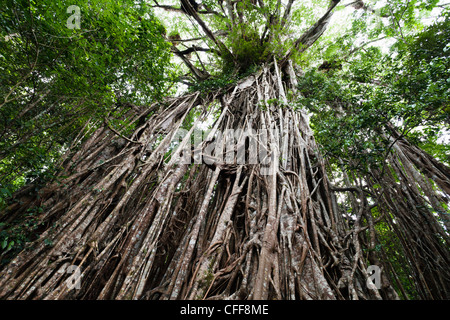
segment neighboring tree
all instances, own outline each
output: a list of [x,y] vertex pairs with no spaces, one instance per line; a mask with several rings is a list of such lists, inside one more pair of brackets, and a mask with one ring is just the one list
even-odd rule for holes
[[[345,62],[348,66],[338,70],[331,68],[323,74],[323,70],[312,70],[302,77],[300,87],[304,96],[299,102],[309,106],[314,113],[312,122],[317,138],[329,160],[345,172],[351,174],[351,180],[347,175],[345,183],[353,182],[364,187],[371,200],[377,203],[376,216],[383,212],[386,222],[374,227],[374,231],[379,228],[383,238],[378,240],[397,258],[384,259],[390,262],[399,258],[405,262],[397,268],[412,297],[445,297],[445,292],[437,286],[445,269],[445,258],[438,263],[431,263],[426,257],[428,251],[440,248],[443,241],[448,245],[448,232],[450,225],[448,210],[450,193],[448,158],[449,146],[436,142],[449,133],[447,104],[450,100],[449,92],[450,62],[446,53],[449,35],[449,14],[443,14],[442,20],[416,35],[397,45],[395,58],[385,56],[376,48],[370,48]],[[372,242],[368,258],[375,264],[371,250],[375,250],[377,243]],[[410,274],[418,275],[412,289],[408,278]],[[402,283],[394,286],[406,296]],[[404,247],[398,245],[399,238],[404,243]],[[430,154],[444,162],[436,161]],[[414,241],[418,236],[422,243]],[[391,243],[396,243],[394,252]]]
[[[78,116],[76,120],[87,127],[76,127],[55,152],[67,147],[47,182],[30,181],[7,200],[1,216],[4,232],[22,230],[33,223],[29,241],[21,252],[5,251],[0,281],[0,298],[11,299],[393,299],[403,298],[448,299],[450,290],[448,218],[450,171],[446,165],[420,148],[425,146],[405,134],[420,125],[441,127],[444,116],[436,107],[448,107],[448,82],[442,80],[448,73],[446,56],[438,49],[428,68],[429,54],[414,56],[418,45],[408,38],[418,24],[414,14],[435,8],[437,1],[395,1],[378,10],[363,1],[316,1],[301,4],[294,1],[204,1],[197,7],[184,0],[176,5],[154,2],[153,8],[172,12],[189,23],[168,24],[167,45],[184,66],[177,69],[179,81],[190,88],[183,94],[160,99],[141,86],[140,71],[144,71],[148,50],[161,65],[146,65],[155,78],[150,86],[163,89],[164,44],[141,47],[165,33],[158,22],[149,19],[148,28],[156,31],[130,42],[133,28],[117,31],[123,41],[136,50],[128,59],[115,62],[116,70],[94,62],[106,54],[82,65],[93,74],[92,85],[74,87],[87,95],[102,93],[99,116],[92,108],[94,121]],[[351,7],[359,15],[349,33],[340,38],[324,34],[335,11]],[[398,50],[406,55],[387,59],[378,49],[366,47],[380,37],[395,37],[404,43]],[[368,265],[381,267],[381,283],[379,288],[369,282]],[[66,269],[74,265],[82,271],[79,289],[68,285],[73,279]],[[439,82],[433,90],[427,85],[412,93],[406,90],[413,80]],[[148,96],[148,100],[126,96],[124,102],[117,96],[135,83],[133,92]],[[427,116],[425,123],[415,118],[410,106],[420,100],[419,112]],[[120,109],[115,118],[124,124],[119,130],[108,121],[110,113],[117,112],[113,105]],[[366,45],[349,49],[348,42],[367,35]],[[127,7],[131,17],[149,7],[143,2],[137,7]],[[393,73],[401,63],[412,68],[402,77]],[[20,76],[5,89],[15,98]],[[370,29],[370,17],[391,21]],[[56,95],[67,82],[62,79],[51,88]],[[113,100],[104,96],[112,92],[94,87],[115,88]],[[124,86],[117,86],[118,78],[128,77]],[[207,122],[213,122],[208,131],[200,132]],[[115,29],[107,32],[107,40],[116,35]],[[82,29],[72,34],[81,36],[90,30]],[[430,73],[418,71],[413,61]],[[135,72],[127,65],[131,62],[136,63]],[[426,40],[429,29],[418,38]],[[332,49],[320,54],[323,45]],[[302,67],[320,70],[303,72]],[[37,142],[43,139],[32,133]],[[14,158],[14,150],[6,155]],[[313,115],[310,129],[309,114]]]
[[170,74],[168,68],[170,56],[169,47],[164,38],[165,30],[146,7],[132,7],[121,2],[95,1],[78,1],[78,6],[82,8],[80,25],[81,29],[69,29],[66,22],[72,23],[70,17],[75,11],[67,11],[72,1],[53,1],[49,3],[30,1],[5,1],[0,16],[1,43],[0,72],[0,111],[1,115],[0,132],[0,179],[4,192],[11,193],[21,186],[44,176],[44,170],[49,175],[61,153],[76,141],[76,137],[86,125],[93,130],[106,118],[118,118],[135,105],[147,104],[162,95],[170,84]]

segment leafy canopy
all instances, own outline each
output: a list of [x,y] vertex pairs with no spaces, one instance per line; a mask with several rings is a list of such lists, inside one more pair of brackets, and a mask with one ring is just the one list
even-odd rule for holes
[[4,197],[24,184],[45,176],[46,171],[51,178],[51,172],[61,153],[68,148],[83,128],[89,130],[102,123],[108,114],[116,118],[122,117],[131,104],[147,104],[165,95],[171,84],[172,76],[169,46],[164,37],[165,29],[152,12],[149,7],[138,1],[76,1],[81,13],[80,29],[68,27],[67,21],[75,13],[66,11],[74,2],[63,0],[55,1],[9,0],[2,3],[0,15],[0,123],[0,184],[3,192],[0,196],[0,207],[4,202]]

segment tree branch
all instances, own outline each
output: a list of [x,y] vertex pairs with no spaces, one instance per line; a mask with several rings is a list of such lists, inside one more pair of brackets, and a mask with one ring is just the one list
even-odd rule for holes
[[[163,5],[155,4],[157,5],[152,5],[149,7],[156,8],[160,8],[165,10],[168,11],[174,12],[181,13],[185,14],[185,12],[180,8],[172,6],[167,5]],[[206,9],[204,10],[198,10],[197,12],[201,14],[213,14],[218,16],[222,18],[226,18],[224,15],[218,12],[213,10],[205,5],[202,6]]]
[[291,13],[292,5],[293,4],[295,0],[289,0],[289,1],[284,12],[283,17],[281,21],[281,27],[283,28],[290,18]]
[[382,37],[368,41],[357,47],[353,49],[342,58],[342,60],[346,61],[347,58],[356,52],[360,50],[366,46],[372,43],[383,40],[384,39],[388,37],[386,36],[384,36]]
[[188,15],[192,16],[198,23],[206,34],[218,47],[219,51],[232,55],[232,54],[224,44],[219,40],[218,40],[208,27],[206,25],[204,21],[199,17],[198,13],[194,10],[192,6],[188,0],[180,0],[182,5],[186,10]]
[[149,7],[155,8],[159,8],[164,9],[164,10],[173,12],[184,13],[181,9],[182,8],[174,7],[175,6],[162,5],[156,4],[158,5],[152,5]]
[[196,51],[209,52],[215,53],[219,55],[220,57],[220,53],[218,50],[209,48],[204,48],[193,45],[193,46],[187,49],[180,51],[177,52],[177,54],[179,54],[186,55]]
[[[201,40],[207,38],[207,36],[203,36],[203,37],[192,38],[188,39],[168,39],[173,43],[179,43],[196,41]],[[213,33],[216,36],[224,36],[228,35],[228,32],[224,30],[219,30]]]
[[334,9],[341,0],[332,0],[328,9],[324,15],[312,26],[294,43],[293,48],[290,49],[282,60],[280,65],[283,66],[294,52],[298,52],[302,53],[308,48],[324,33],[333,13]]
[[198,80],[203,80],[207,79],[210,75],[206,71],[202,71],[200,70],[191,63],[185,56],[185,54],[182,54],[180,50],[173,46],[171,49],[173,53],[177,55],[185,64],[193,74]]

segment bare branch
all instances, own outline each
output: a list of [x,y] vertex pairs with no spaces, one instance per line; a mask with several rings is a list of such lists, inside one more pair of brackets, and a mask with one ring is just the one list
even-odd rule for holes
[[303,52],[312,45],[313,45],[316,40],[324,33],[327,27],[333,13],[333,10],[341,0],[332,0],[328,9],[324,15],[312,26],[295,42],[293,48],[291,48],[281,62],[283,66],[294,52]]
[[232,55],[230,51],[226,47],[220,40],[218,40],[208,27],[206,25],[204,21],[200,18],[198,14],[187,0],[181,0],[182,5],[185,9],[186,7],[187,14],[193,17],[199,24],[208,37],[218,46],[219,51]]
[[[203,36],[203,37],[192,38],[188,39],[168,39],[173,43],[180,43],[196,41],[201,40],[207,38],[207,36]],[[228,35],[228,32],[224,30],[220,30],[213,33],[216,36],[224,36]]]
[[220,52],[215,49],[208,48],[204,48],[200,47],[194,45],[194,46],[191,47],[187,49],[177,52],[177,54],[179,54],[186,55],[196,51],[206,52],[210,52],[215,53],[219,55],[220,55]]
[[173,53],[177,55],[185,64],[193,74],[198,80],[203,80],[208,78],[210,76],[209,75],[206,71],[202,71],[200,70],[191,63],[185,56],[185,54],[182,54],[180,50],[173,46],[171,49]]
[[[162,5],[156,4],[158,5],[152,5],[149,7],[156,8],[160,8],[165,10],[168,11],[174,12],[181,13],[185,14],[185,12],[180,8],[172,6],[166,5]],[[222,18],[226,18],[224,15],[218,12],[213,10],[205,5],[202,6],[206,9],[204,10],[198,10],[197,12],[201,14],[213,14],[218,16]]]
[[283,19],[282,17],[281,24],[282,29],[290,19],[292,6],[295,0],[289,0],[289,1],[284,12]]
[[164,9],[164,10],[173,12],[184,13],[181,9],[181,8],[176,7],[172,6],[164,5],[153,5],[149,7],[155,8],[159,8]]
[[373,40],[368,41],[357,47],[353,49],[345,55],[345,56],[341,59],[345,61],[347,58],[356,52],[362,49],[366,46],[372,43],[383,40],[384,39],[388,37],[384,36]]
[[218,16],[222,18],[226,18],[226,16],[214,10],[213,10],[205,4],[202,4],[203,8],[205,8],[205,10],[199,10],[198,13],[203,14],[213,14]]

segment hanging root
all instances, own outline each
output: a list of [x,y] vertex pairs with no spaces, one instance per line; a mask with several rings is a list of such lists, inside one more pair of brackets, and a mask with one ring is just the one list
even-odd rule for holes
[[[10,299],[315,299],[380,299],[380,293],[367,285],[366,262],[361,251],[360,234],[364,228],[361,218],[371,213],[363,196],[355,204],[358,214],[358,221],[352,230],[347,227],[326,173],[324,161],[318,152],[305,112],[292,107],[286,97],[285,87],[295,90],[294,78],[286,81],[275,63],[240,82],[228,91],[201,99],[198,92],[170,100],[166,105],[155,108],[152,116],[130,136],[125,139],[106,125],[101,127],[73,154],[67,156],[60,184],[50,184],[45,189],[42,205],[46,210],[38,217],[46,227],[35,241],[2,269],[0,281],[0,297]],[[190,136],[205,112],[220,111],[220,115],[204,140],[191,148]],[[200,106],[205,111],[175,149],[173,144],[188,115]],[[78,289],[69,286],[68,266],[77,266],[81,273]],[[383,291],[394,293],[387,278]]]

